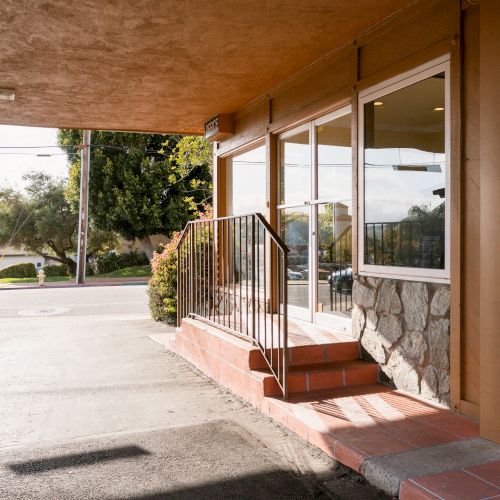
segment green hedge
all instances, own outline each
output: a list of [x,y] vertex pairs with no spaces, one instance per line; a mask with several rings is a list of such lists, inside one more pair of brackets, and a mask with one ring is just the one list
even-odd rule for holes
[[69,276],[69,270],[67,266],[63,264],[55,264],[53,265],[47,265],[43,266],[43,269],[45,276],[49,277],[50,276]]
[[0,271],[0,278],[36,278],[37,274],[35,266],[33,263],[23,263],[8,267]]
[[99,256],[94,259],[90,267],[95,274],[107,274],[127,267],[147,265],[151,263],[145,253],[129,252],[131,253],[117,254],[110,254],[103,256]]

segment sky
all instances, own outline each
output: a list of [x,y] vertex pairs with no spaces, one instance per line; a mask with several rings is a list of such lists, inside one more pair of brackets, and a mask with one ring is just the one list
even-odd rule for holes
[[[41,171],[57,177],[65,177],[67,173],[67,157],[59,147],[43,148],[37,148],[41,146],[57,146],[57,129],[0,125],[0,186],[9,185],[22,191],[26,184],[23,180],[23,175],[31,171]],[[37,157],[39,153],[55,155],[48,157]],[[36,145],[36,149],[28,148]]]

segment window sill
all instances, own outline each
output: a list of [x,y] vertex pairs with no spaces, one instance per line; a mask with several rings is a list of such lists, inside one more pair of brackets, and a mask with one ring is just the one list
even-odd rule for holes
[[386,279],[398,280],[403,281],[413,281],[429,283],[433,283],[450,284],[450,278],[445,276],[434,276],[426,274],[408,274],[406,268],[401,268],[399,273],[393,272],[373,271],[364,269],[359,271],[358,276],[374,277]]

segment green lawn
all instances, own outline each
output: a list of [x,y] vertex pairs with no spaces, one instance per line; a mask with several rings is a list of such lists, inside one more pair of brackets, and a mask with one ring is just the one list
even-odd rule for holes
[[89,279],[96,279],[119,278],[145,277],[146,278],[151,276],[151,269],[150,265],[145,265],[143,266],[133,266],[121,269],[110,273],[91,276]]
[[[0,283],[9,283],[13,284],[18,283],[38,283],[38,278],[1,278]],[[45,278],[45,282],[50,282],[69,281],[71,277],[65,276],[53,276]]]
[[[114,278],[127,278],[142,277],[147,278],[151,276],[151,268],[149,264],[144,266],[133,266],[118,270],[110,273],[91,276],[88,277],[89,280],[96,280]],[[38,278],[0,278],[0,283],[14,284],[19,283],[38,283]],[[45,278],[45,282],[59,282],[72,280],[74,279],[67,276],[53,276]]]

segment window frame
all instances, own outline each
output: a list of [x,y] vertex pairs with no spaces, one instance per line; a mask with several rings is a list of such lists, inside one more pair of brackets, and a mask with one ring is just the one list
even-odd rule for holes
[[[444,283],[450,283],[451,236],[450,232],[451,228],[451,186],[450,157],[451,145],[450,122],[450,56],[446,55],[416,68],[361,91],[358,95],[358,223],[358,275],[371,276],[392,279],[398,279]],[[445,73],[445,193],[445,265],[443,269],[419,268],[365,264],[364,259],[365,255],[364,226],[365,213],[364,140],[364,104],[424,80],[439,73]]]

